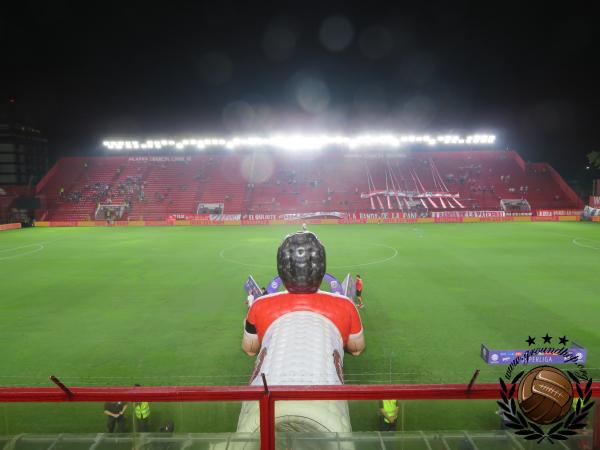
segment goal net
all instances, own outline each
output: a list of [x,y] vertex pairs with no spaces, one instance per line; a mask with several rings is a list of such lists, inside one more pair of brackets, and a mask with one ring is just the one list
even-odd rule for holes
[[127,208],[126,204],[99,204],[95,212],[95,220],[120,220],[123,216]]

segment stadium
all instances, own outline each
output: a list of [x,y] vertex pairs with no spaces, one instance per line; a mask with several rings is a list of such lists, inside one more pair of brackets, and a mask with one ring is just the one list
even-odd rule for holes
[[[259,40],[250,20],[232,17],[218,6],[188,6],[189,10],[145,7],[142,16],[159,36],[135,27],[139,8],[97,11],[75,25],[87,54],[76,60],[78,40],[62,29],[35,53],[41,61],[11,52],[18,75],[5,84],[16,92],[0,112],[0,450],[140,450],[335,449],[520,450],[556,448],[600,450],[600,347],[598,293],[600,230],[600,155],[562,146],[570,136],[588,150],[595,127],[580,118],[592,110],[573,106],[579,94],[566,90],[564,103],[547,101],[513,118],[505,105],[517,105],[510,87],[535,91],[533,83],[511,78],[508,68],[480,59],[500,76],[466,63],[455,84],[441,57],[422,51],[405,33],[422,20],[394,10],[387,20],[381,11],[366,13],[376,25],[364,25],[360,15],[346,4],[331,12],[323,5],[311,12],[318,17],[317,45],[306,40],[313,21],[291,6],[267,22]],[[31,19],[44,30],[66,17],[85,17],[64,6],[15,21]],[[33,63],[50,85],[65,76],[64,103],[27,69]],[[256,10],[240,9],[258,28],[271,9],[255,4]],[[193,83],[180,69],[178,57],[194,61]],[[268,96],[285,77],[290,94]],[[463,16],[461,25],[482,36],[489,36]],[[302,69],[287,78],[280,74],[299,61]],[[403,62],[392,82],[386,65]],[[465,87],[463,82],[482,73],[487,80]],[[223,37],[225,22],[241,34]],[[436,24],[459,19],[448,10]],[[454,40],[432,27],[432,37]],[[194,51],[205,46],[209,49],[196,59]],[[492,81],[504,87],[493,96]],[[15,49],[32,49],[25,39]]]
[[[246,312],[244,284],[249,274],[263,287],[276,276],[275,255],[283,237],[305,226],[319,236],[328,251],[327,271],[339,280],[358,271],[365,282],[365,308],[360,311],[368,346],[359,358],[345,357],[344,385],[462,385],[479,369],[476,385],[488,386],[500,376],[502,368],[482,362],[479,346],[520,347],[525,336],[556,329],[590,349],[598,345],[594,330],[596,291],[589,281],[589,268],[596,266],[600,230],[594,222],[582,222],[583,203],[552,167],[544,163],[526,164],[515,151],[496,150],[492,142],[466,144],[475,137],[442,137],[434,145],[413,142],[424,138],[409,136],[406,144],[386,145],[381,137],[358,149],[329,144],[299,152],[294,149],[244,146],[231,150],[224,139],[211,149],[182,150],[167,141],[164,149],[143,149],[124,141],[122,150],[105,141],[107,156],[63,158],[57,162],[35,188],[40,205],[34,227],[7,231],[0,234],[5,292],[2,329],[4,334],[3,385],[34,387],[48,386],[47,376],[54,373],[65,386],[89,386],[82,396],[104,387],[143,385],[152,399],[169,394],[146,386],[181,386],[174,397],[185,394],[187,386],[221,386],[223,399],[248,382],[253,361],[239,353],[240,323]],[[403,401],[401,440],[417,444],[438,439],[409,434],[449,429],[448,442],[461,442],[465,420],[475,440],[494,442],[486,433],[500,424],[493,401],[453,401],[451,417],[445,401]],[[94,404],[36,405],[18,403],[4,405],[7,435],[98,432],[98,406]],[[230,433],[236,429],[240,403],[166,403],[152,400],[151,424],[156,429],[170,417],[182,433]],[[351,430],[363,440],[378,429],[377,403],[366,399],[350,401]],[[595,355],[590,352],[587,368],[594,377]],[[43,299],[35,294],[42,289],[53,294]],[[14,392],[8,387],[3,392],[4,398]],[[497,434],[498,446],[507,445]],[[151,329],[155,339],[145,339]]]

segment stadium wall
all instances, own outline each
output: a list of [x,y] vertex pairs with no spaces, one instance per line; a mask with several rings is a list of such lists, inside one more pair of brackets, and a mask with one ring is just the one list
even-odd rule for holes
[[15,229],[19,229],[21,228],[21,224],[19,223],[10,223],[8,224],[0,225],[0,231],[5,231]]
[[[545,222],[580,221],[581,217],[577,215],[565,215],[561,216],[515,216],[493,217],[460,217],[438,218],[373,218],[350,220],[346,219],[296,220],[200,220],[164,221],[117,221],[109,223],[105,221],[74,221],[70,222],[62,221],[37,221],[34,226],[43,227],[88,227],[113,226],[117,227],[126,226],[242,226],[269,225],[299,225],[306,223],[313,225],[338,224],[412,224],[441,223],[471,223],[494,222]],[[596,217],[593,221],[599,221],[600,217]]]
[[50,170],[44,176],[38,183],[35,190],[36,194],[40,194],[45,186],[47,185],[50,179],[52,179],[62,165],[63,159],[61,159],[55,164],[54,164]]
[[508,152],[510,156],[517,164],[524,172],[526,168],[526,164],[525,162],[522,158],[516,151],[512,150]]
[[575,192],[564,180],[560,175],[553,167],[546,163],[544,163],[547,169],[551,176],[554,180],[561,188],[565,193],[569,199],[581,209],[585,206],[584,203]]

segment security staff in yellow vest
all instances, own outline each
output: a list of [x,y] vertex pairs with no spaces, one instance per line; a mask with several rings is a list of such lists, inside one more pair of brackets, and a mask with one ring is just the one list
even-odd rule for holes
[[396,427],[399,410],[398,400],[381,400],[380,403],[380,411],[382,418],[382,431],[395,431]]
[[[136,428],[138,432],[148,432],[149,427],[150,409],[148,402],[134,402],[134,410],[136,421]],[[135,384],[135,387],[140,387],[140,384]]]

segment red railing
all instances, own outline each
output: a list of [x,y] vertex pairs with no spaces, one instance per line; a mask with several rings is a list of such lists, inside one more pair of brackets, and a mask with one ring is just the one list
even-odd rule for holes
[[[226,386],[114,387],[66,387],[55,379],[59,388],[49,387],[10,387],[0,388],[0,402],[72,402],[137,401],[160,402],[243,401],[260,401],[260,438],[262,450],[275,449],[275,402],[294,400],[378,400],[386,398],[393,398],[401,400],[494,400],[499,398],[499,384],[436,384],[304,386]],[[593,436],[593,450],[600,450],[600,403],[597,403],[594,411]],[[600,383],[596,382],[592,384],[593,398],[600,398]]]

